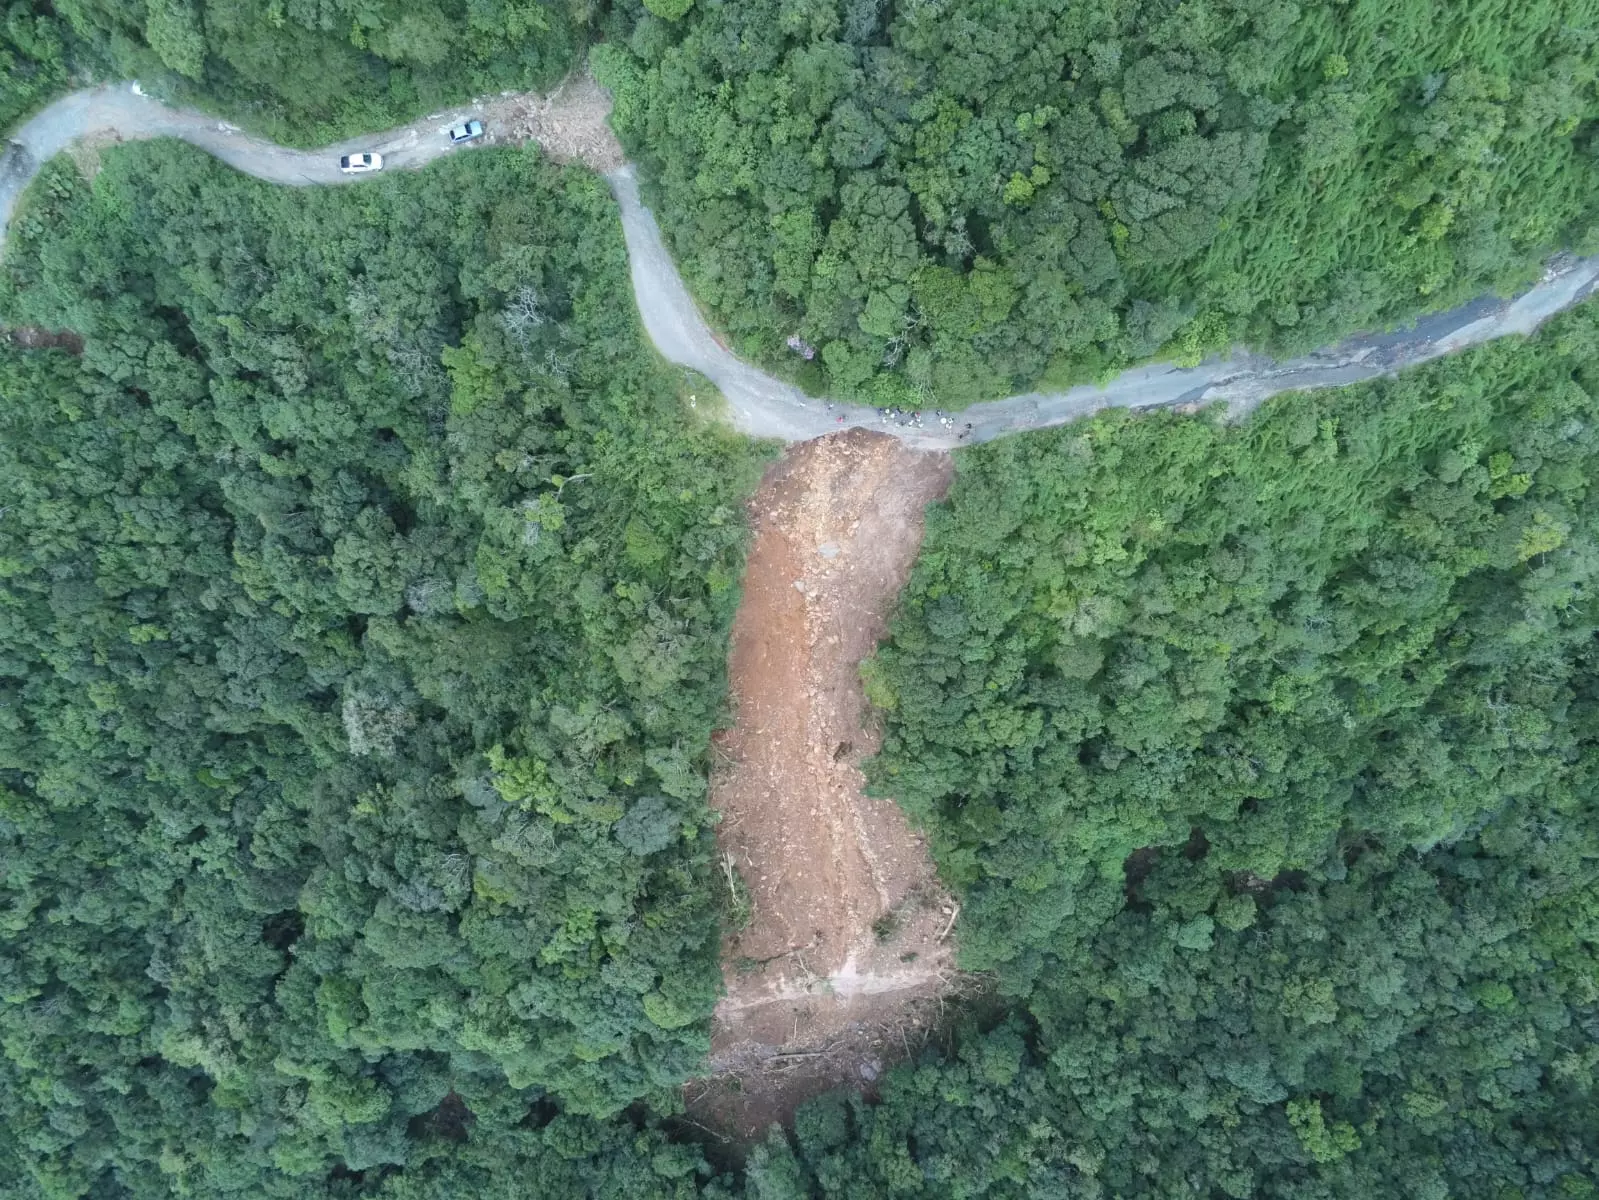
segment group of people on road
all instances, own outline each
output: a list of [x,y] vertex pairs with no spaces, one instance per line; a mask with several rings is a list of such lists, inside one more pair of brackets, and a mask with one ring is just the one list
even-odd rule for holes
[[[923,428],[923,413],[919,411],[905,410],[895,407],[877,410],[879,417],[885,422],[902,427]],[[952,429],[957,425],[956,418],[935,410],[931,415],[941,427]],[[973,423],[966,422],[957,436],[958,440],[964,440],[969,437],[973,429]],[[837,414],[835,418],[837,424],[845,424],[847,419],[844,414]],[[825,409],[830,413],[836,412],[836,405],[828,403]]]

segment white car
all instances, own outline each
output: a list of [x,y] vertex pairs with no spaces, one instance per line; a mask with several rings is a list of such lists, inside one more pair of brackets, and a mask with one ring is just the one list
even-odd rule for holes
[[353,174],[371,172],[381,170],[383,163],[382,155],[375,153],[359,153],[351,155],[342,156],[339,161],[340,170],[344,173]]
[[448,131],[448,135],[452,143],[460,144],[471,141],[483,135],[484,129],[481,121],[474,119],[451,127]]

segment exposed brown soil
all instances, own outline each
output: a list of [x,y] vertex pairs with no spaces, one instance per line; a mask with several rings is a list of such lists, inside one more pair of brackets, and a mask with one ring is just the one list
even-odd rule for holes
[[853,431],[794,446],[769,472],[751,504],[754,539],[732,640],[731,671],[737,723],[716,739],[724,764],[712,781],[711,803],[723,815],[718,834],[722,854],[747,887],[754,915],[722,948],[726,991],[713,1025],[712,1078],[689,1086],[690,1116],[743,1141],[761,1135],[771,1122],[787,1120],[800,1102],[838,1085],[870,1086],[888,1062],[912,1052],[925,1038],[954,979],[950,932],[957,909],[936,878],[924,845],[893,800],[865,797],[859,764],[881,741],[860,685],[859,665],[878,643],[922,541],[924,507],[946,491],[954,471],[949,455],[914,451],[889,436]]

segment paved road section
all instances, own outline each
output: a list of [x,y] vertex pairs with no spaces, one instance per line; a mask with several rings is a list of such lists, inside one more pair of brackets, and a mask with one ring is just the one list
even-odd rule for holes
[[[967,407],[946,426],[932,413],[888,415],[874,409],[813,398],[735,357],[712,334],[682,282],[650,211],[641,202],[632,166],[613,167],[619,156],[590,136],[577,153],[603,172],[620,207],[637,306],[647,334],[665,359],[706,375],[724,393],[731,422],[746,434],[795,442],[854,427],[885,431],[921,448],[946,448],[1062,424],[1107,407],[1137,408],[1223,402],[1240,415],[1278,392],[1345,385],[1374,378],[1505,335],[1529,333],[1550,316],[1583,299],[1599,284],[1599,259],[1556,259],[1539,284],[1512,301],[1485,296],[1452,311],[1425,316],[1408,328],[1358,337],[1310,355],[1282,362],[1243,352],[1187,369],[1157,363],[1127,370],[1103,386],[1082,386],[1063,392],[1025,394]],[[244,134],[227,123],[194,111],[174,109],[121,83],[73,93],[45,108],[23,125],[0,156],[0,248],[17,199],[43,163],[82,136],[125,141],[163,137],[181,138],[255,178],[292,186],[353,183],[372,176],[344,176],[336,163],[341,154],[375,150],[385,157],[385,170],[415,168],[462,148],[452,146],[444,132],[450,125],[474,115],[490,126],[490,141],[532,107],[540,112],[535,138],[561,143],[563,109],[537,97],[509,94],[438,113],[407,126],[317,150],[292,150]],[[580,104],[571,109],[573,123],[593,118]]]

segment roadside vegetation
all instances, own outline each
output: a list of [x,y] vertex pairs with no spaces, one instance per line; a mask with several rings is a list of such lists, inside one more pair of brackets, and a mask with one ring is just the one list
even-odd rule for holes
[[283,143],[311,145],[399,125],[434,107],[455,104],[486,91],[547,87],[577,62],[589,9],[583,0],[185,0],[0,0],[0,129],[72,85],[91,78],[140,79],[155,94],[219,111]]
[[[479,153],[354,189],[279,189],[237,175],[196,150],[170,142],[107,151],[92,190],[63,159],[46,168],[14,224],[0,296],[8,321],[82,333],[83,356],[0,347],[0,1061],[0,1196],[306,1195],[330,1175],[421,1164],[467,1129],[496,1146],[624,1137],[593,1124],[644,1098],[663,1111],[702,1061],[718,988],[717,871],[705,797],[708,737],[724,711],[726,646],[745,540],[739,505],[760,467],[747,443],[690,420],[671,372],[647,351],[629,305],[626,256],[609,195],[591,173],[543,165],[535,151]],[[544,1135],[517,1130],[529,1111],[565,1114]]]
[[1294,351],[1530,279],[1555,247],[1599,248],[1593,147],[1599,39],[1588,0],[1304,0],[896,0],[702,0],[693,6],[618,0],[592,59],[618,101],[614,117],[691,289],[743,352],[830,394],[919,410],[1080,382],[1154,355],[1188,362],[1234,342]]

